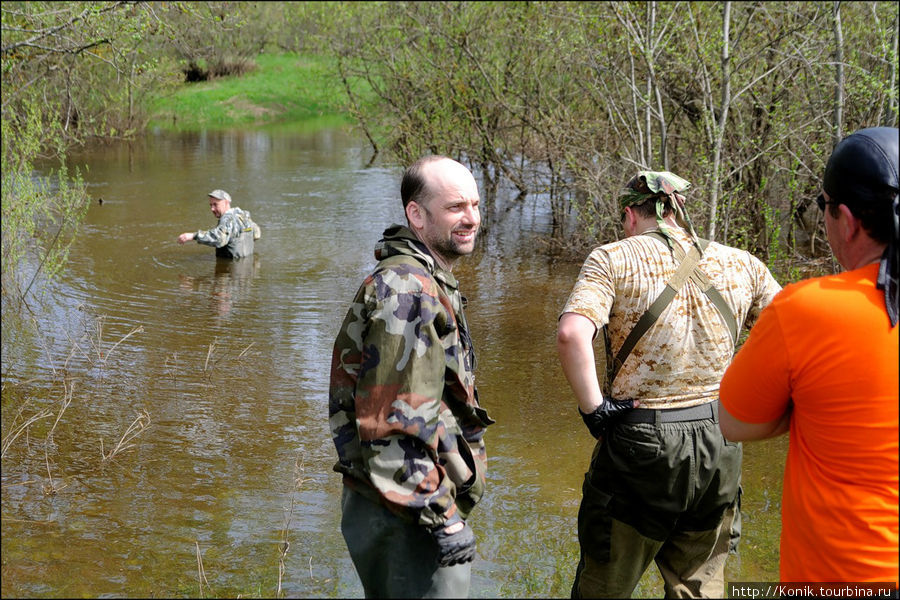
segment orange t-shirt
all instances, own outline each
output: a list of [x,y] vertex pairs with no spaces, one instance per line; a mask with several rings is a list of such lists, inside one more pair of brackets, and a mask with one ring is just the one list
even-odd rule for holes
[[898,577],[898,375],[898,327],[891,328],[884,304],[884,292],[875,288],[878,264],[840,274],[812,279],[787,286],[761,314],[748,339],[725,374],[720,387],[721,402],[734,417],[749,424],[773,421],[793,404],[783,490],[780,574],[782,582],[892,582],[896,588]]

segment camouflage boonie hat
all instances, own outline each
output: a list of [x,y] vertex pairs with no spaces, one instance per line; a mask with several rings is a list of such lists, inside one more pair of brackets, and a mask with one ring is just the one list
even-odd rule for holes
[[699,241],[689,218],[684,208],[685,197],[681,194],[691,187],[691,183],[668,171],[657,172],[651,171],[641,171],[626,184],[624,193],[619,197],[620,206],[623,211],[626,207],[639,204],[656,197],[656,220],[660,231],[666,238],[671,250],[672,244],[668,230],[663,221],[664,208],[667,199],[675,214],[676,222],[687,230],[695,245],[699,246]]

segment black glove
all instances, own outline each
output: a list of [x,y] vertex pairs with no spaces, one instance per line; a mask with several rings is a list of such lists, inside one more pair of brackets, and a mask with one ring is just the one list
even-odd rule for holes
[[590,432],[596,439],[600,439],[606,432],[610,424],[626,412],[633,409],[635,405],[634,401],[630,400],[622,401],[607,397],[601,405],[591,413],[587,414],[578,409],[581,415],[583,420]]
[[[442,525],[430,531],[431,532],[439,548],[438,562],[441,567],[464,563],[474,560],[476,548],[475,537],[470,527],[462,520],[457,512]],[[447,528],[456,533],[447,533]],[[456,525],[462,523],[462,528]]]

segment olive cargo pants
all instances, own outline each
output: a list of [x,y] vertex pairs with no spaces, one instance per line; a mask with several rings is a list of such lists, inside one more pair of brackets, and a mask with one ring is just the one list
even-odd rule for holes
[[651,561],[655,559],[664,581],[665,597],[724,597],[724,563],[729,550],[735,550],[740,536],[740,479],[742,446],[725,441],[714,418],[696,421],[665,423],[617,423],[608,436],[596,444],[583,487],[583,496],[578,515],[578,533],[581,555],[572,590],[572,598],[629,597]]

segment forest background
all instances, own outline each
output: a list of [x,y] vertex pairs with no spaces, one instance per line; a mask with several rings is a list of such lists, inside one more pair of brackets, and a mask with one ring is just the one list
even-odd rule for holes
[[[60,269],[90,200],[78,173],[66,168],[66,153],[72,146],[138,137],[151,125],[178,129],[289,124],[325,114],[350,116],[382,159],[401,165],[428,151],[451,155],[470,165],[482,177],[486,202],[501,184],[513,185],[520,195],[540,194],[552,207],[554,229],[545,249],[577,257],[591,244],[619,236],[618,189],[638,169],[672,170],[693,183],[689,209],[700,235],[757,253],[785,280],[794,279],[828,255],[819,212],[813,209],[824,161],[839,138],[861,127],[898,124],[898,20],[896,2],[110,2],[3,2],[2,7],[2,293],[28,293],[17,267],[27,255],[38,261],[45,276]],[[232,85],[229,97],[207,93],[202,106],[178,104],[192,88],[251,76],[261,64],[269,66],[266,82],[278,82],[260,98],[258,85]],[[61,164],[51,180],[33,178],[34,161],[52,154]]]

